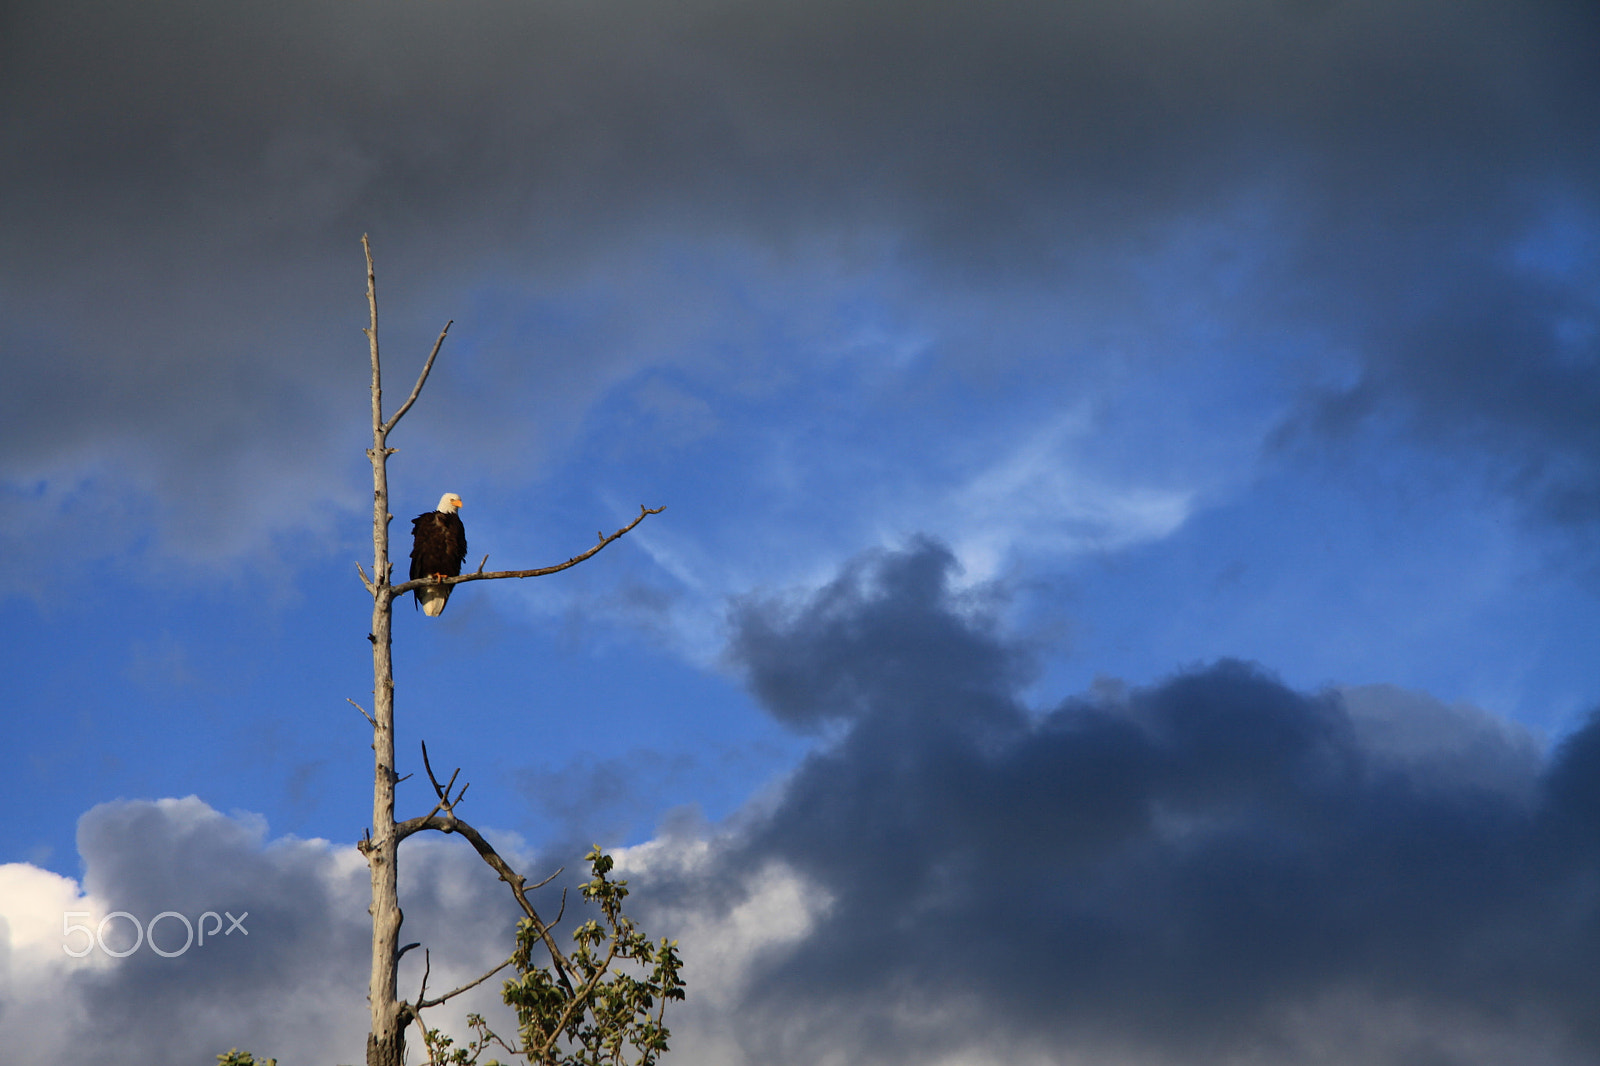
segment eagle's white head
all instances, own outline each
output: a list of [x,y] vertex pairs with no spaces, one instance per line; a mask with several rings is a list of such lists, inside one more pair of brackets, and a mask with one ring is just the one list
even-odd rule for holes
[[437,511],[447,513],[455,513],[464,503],[456,493],[447,493],[442,496],[436,509]]

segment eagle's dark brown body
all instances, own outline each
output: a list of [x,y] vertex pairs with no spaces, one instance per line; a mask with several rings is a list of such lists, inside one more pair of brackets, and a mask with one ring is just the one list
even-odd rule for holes
[[[452,498],[447,496],[440,509],[420,515],[413,520],[413,548],[411,553],[410,578],[415,579],[437,575],[458,576],[468,552],[463,523],[452,505],[448,511],[443,509]],[[414,590],[415,601],[428,616],[436,616],[442,613],[453,586],[420,587]],[[457,498],[454,506],[460,506]]]

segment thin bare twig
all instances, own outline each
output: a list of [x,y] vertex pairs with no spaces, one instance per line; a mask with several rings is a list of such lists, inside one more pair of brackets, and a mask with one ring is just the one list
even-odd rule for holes
[[662,513],[666,508],[648,508],[641,505],[640,514],[629,523],[608,536],[602,535],[598,543],[586,551],[559,564],[529,570],[492,572],[486,573],[480,571],[470,574],[440,578],[429,576],[408,581],[392,587],[392,596],[398,597],[421,586],[450,585],[478,580],[537,577],[559,572],[583,562],[632,530],[647,516]]
[[[424,999],[426,992],[426,987],[431,971],[431,953],[425,948],[425,967],[419,988],[418,1005],[414,1007],[403,1002],[399,1005],[403,1016],[409,1016],[410,1020],[415,1022],[422,1031],[425,1047],[427,1043],[427,1027],[420,1015],[420,1001]],[[434,1060],[431,1048],[429,1048],[429,1063],[433,1064]]]
[[347,698],[347,701],[361,713],[364,718],[375,728],[377,727],[377,721],[363,708],[351,699]]
[[[471,989],[499,972],[514,961],[515,955],[508,958],[486,973],[471,982],[431,1000],[422,999],[419,993],[419,1000],[414,1009],[419,1010],[439,1005]],[[426,980],[424,980],[424,994]]]
[[441,348],[453,320],[449,320],[442,330],[409,397],[383,426],[385,434],[393,430],[396,425],[417,399],[430,373],[435,360]]
[[[529,890],[535,890],[549,884],[564,871],[564,867],[561,867],[544,879],[528,887]],[[551,923],[552,927],[559,923],[559,916],[557,920]],[[564,909],[565,890],[563,890],[563,911]]]
[[[564,914],[565,906],[567,899],[567,891],[563,887],[558,913],[556,917],[550,925],[554,926],[558,924]],[[546,881],[551,880],[547,877]]]

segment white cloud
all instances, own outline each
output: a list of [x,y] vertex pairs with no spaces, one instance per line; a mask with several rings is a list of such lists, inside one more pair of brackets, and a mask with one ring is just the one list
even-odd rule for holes
[[[652,916],[676,929],[675,936],[685,944],[685,971],[702,1024],[708,1020],[701,1011],[732,1007],[754,967],[782,954],[783,949],[805,938],[833,903],[831,898],[821,887],[809,883],[785,862],[768,862],[744,878],[732,898],[719,906],[707,906],[702,895],[689,895],[672,905],[651,907]],[[714,841],[663,839],[614,852],[619,875],[705,882],[717,877],[718,846]]]
[[0,1043],[17,1062],[68,1062],[74,1033],[86,1022],[84,1004],[72,995],[71,977],[80,971],[109,969],[113,961],[96,951],[77,959],[64,950],[64,944],[78,950],[84,943],[83,934],[75,931],[70,939],[64,936],[64,917],[70,912],[88,912],[65,920],[96,929],[108,910],[103,901],[84,896],[77,882],[27,864],[0,864],[0,963]]
[[1180,528],[1193,511],[1197,494],[1194,490],[1135,484],[1117,484],[1093,471],[1073,446],[1092,429],[1082,411],[1063,416],[1035,433],[952,492],[935,512],[958,517],[928,527],[954,525],[949,535],[969,581],[989,580],[1014,552],[1066,554],[1117,549],[1168,536]]

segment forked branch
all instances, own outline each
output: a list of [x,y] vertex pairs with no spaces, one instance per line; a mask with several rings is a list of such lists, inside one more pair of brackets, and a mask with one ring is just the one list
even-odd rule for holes
[[459,766],[453,771],[448,782],[441,787],[432,769],[425,742],[421,745],[425,768],[438,800],[429,817],[443,810],[453,817],[455,804],[461,800],[470,786],[470,782],[464,785],[453,801],[450,797],[450,791],[460,772]]
[[528,898],[528,893],[547,884],[561,873],[559,869],[541,882],[531,885],[504,860],[490,843],[475,828],[452,813],[442,815],[433,812],[428,816],[408,819],[396,825],[396,843],[422,830],[432,830],[444,833],[459,833],[473,846],[485,863],[491,867],[508,886],[550,954],[561,983],[570,993],[571,987],[567,974],[570,964],[549,932],[555,923],[545,924]]

